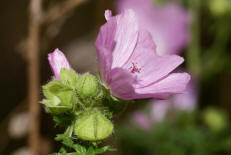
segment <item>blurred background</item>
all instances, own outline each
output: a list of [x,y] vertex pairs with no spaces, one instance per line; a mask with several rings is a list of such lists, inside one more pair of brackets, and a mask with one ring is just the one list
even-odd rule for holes
[[8,0],[0,2],[0,41],[1,58],[0,65],[1,77],[0,84],[1,88],[0,93],[1,100],[0,117],[0,155],[32,155],[31,150],[37,150],[38,154],[46,155],[59,149],[59,144],[53,140],[56,134],[63,132],[63,129],[55,128],[52,118],[39,103],[43,97],[41,91],[41,86],[50,80],[52,75],[47,59],[47,54],[57,48],[64,52],[74,69],[81,73],[85,72],[98,73],[96,51],[94,44],[100,26],[105,23],[104,10],[111,9],[115,15],[125,9],[131,8],[136,12],[140,26],[148,30],[151,34],[157,46],[158,55],[179,54],[185,58],[185,63],[177,70],[190,72],[192,79],[185,92],[171,97],[167,100],[157,100],[139,101],[128,106],[123,113],[116,117],[114,121],[116,128],[114,136],[104,142],[118,148],[117,152],[104,154],[125,155],[191,155],[231,154],[231,52],[231,0],[225,0],[93,0]]

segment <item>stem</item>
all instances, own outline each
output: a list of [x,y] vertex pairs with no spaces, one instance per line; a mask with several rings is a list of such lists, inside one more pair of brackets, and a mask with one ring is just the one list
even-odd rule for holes
[[197,77],[199,77],[201,72],[200,55],[200,17],[200,9],[201,1],[199,0],[190,0],[189,4],[191,11],[192,17],[193,15],[193,22],[191,25],[191,42],[189,45],[189,47],[187,53],[186,52],[187,60],[188,64],[187,64],[190,71],[192,73]]
[[28,92],[29,112],[31,118],[28,141],[31,152],[32,151],[33,155],[39,154],[39,117],[40,109],[38,101],[39,103],[39,80],[40,82],[39,75],[39,41],[40,35],[39,37],[40,29],[40,22],[39,22],[41,14],[41,0],[31,0],[30,3],[30,7],[29,14],[30,12],[29,25],[29,32],[27,48],[28,62]]

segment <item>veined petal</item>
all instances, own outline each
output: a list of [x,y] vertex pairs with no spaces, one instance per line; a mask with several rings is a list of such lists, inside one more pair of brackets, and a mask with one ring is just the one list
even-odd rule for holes
[[[117,24],[116,20],[110,19],[112,20],[108,20],[107,23],[100,27],[100,30],[96,40],[95,45],[97,49],[98,54],[100,51],[100,49],[104,48],[110,50],[111,54],[114,49],[116,43],[115,41],[115,37],[117,28]],[[105,15],[106,19],[108,19],[110,18],[106,16],[108,15]]]
[[107,21],[107,23],[102,26],[100,30],[99,35],[96,42],[96,47],[103,46],[107,48],[113,49],[113,54],[112,68],[120,67],[127,62],[135,47],[137,41],[138,33],[138,24],[136,19],[135,14],[132,10],[127,10],[122,13],[118,15],[113,17],[111,16],[111,12],[107,10],[105,13],[105,17]]
[[[101,27],[95,43],[95,45],[97,50],[98,62],[100,71],[104,82],[107,83],[110,77],[109,76],[111,70],[112,60],[112,55],[115,44],[115,40],[114,40],[116,32],[116,29],[117,25],[116,20],[109,20],[107,23],[102,26]],[[111,18],[111,13],[108,9],[108,11],[105,11],[105,17],[108,21],[109,18]]]
[[54,52],[48,54],[48,58],[50,66],[56,79],[59,79],[60,71],[63,67],[64,68],[71,70],[71,67],[68,61],[63,53],[62,53],[58,48],[54,50]]
[[116,68],[111,71],[111,80],[109,85],[108,86],[113,94],[114,95],[118,97],[126,100],[131,98],[131,97],[134,93],[134,88],[132,86],[133,81],[134,83],[134,78],[132,77],[130,73],[127,72],[127,71],[120,68]]
[[181,93],[183,92],[185,88],[190,79],[190,75],[187,73],[173,73],[171,74],[159,81],[153,84],[146,87],[142,88],[135,89],[136,96],[135,94],[133,97],[133,99],[138,98],[151,98],[151,97],[163,99],[167,97],[172,94]]
[[122,66],[128,59],[132,53],[135,47],[137,41],[138,31],[138,25],[135,16],[134,12],[132,10],[128,10],[119,15],[112,17],[111,15],[111,11],[106,9],[105,13],[105,17],[107,21],[107,23],[102,26],[101,27],[95,44],[97,49],[99,61],[100,70],[103,77],[103,79],[107,84],[107,82],[109,78],[109,71],[110,73],[109,65],[112,69],[114,68]]
[[174,55],[163,56],[163,57],[157,55],[155,51],[155,45],[150,34],[148,32],[144,31],[140,31],[138,41],[134,51],[128,62],[122,67],[126,69],[127,69],[135,76],[137,81],[136,88],[140,87],[144,87],[153,83],[168,75],[171,72],[184,61],[184,59],[178,56]]
[[158,55],[172,54],[176,54],[180,52],[187,42],[188,41],[188,37],[190,17],[188,13],[180,4],[176,3],[167,3],[163,6],[159,6],[156,4],[153,5],[153,2],[150,0],[116,0],[116,7],[119,12],[125,9],[133,9],[137,16],[139,22],[139,26],[148,30],[152,35],[153,39],[157,46],[157,51]]
[[137,41],[138,33],[138,25],[137,20],[135,14],[132,10],[127,10],[122,13],[121,14],[114,17],[112,17],[107,21],[114,20],[117,22],[116,34],[114,40],[116,44],[115,43],[115,47],[113,51],[113,57],[112,68],[120,67],[124,65],[128,60],[134,49]]
[[97,52],[99,64],[100,71],[103,81],[107,84],[109,83],[110,79],[110,74],[112,62],[112,52],[108,49],[101,47],[103,48],[98,48],[98,52]]

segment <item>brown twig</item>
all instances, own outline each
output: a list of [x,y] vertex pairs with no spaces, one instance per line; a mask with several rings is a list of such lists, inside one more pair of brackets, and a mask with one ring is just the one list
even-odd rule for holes
[[40,0],[31,0],[30,3],[29,14],[30,12],[29,27],[29,32],[27,41],[28,71],[28,92],[29,110],[29,114],[31,118],[29,133],[29,138],[28,140],[29,146],[33,154],[38,154],[39,150],[38,151],[39,143],[39,115],[40,111],[39,102],[39,87],[40,83],[39,72],[39,50],[40,28],[41,14],[42,16],[41,9],[42,1]]
[[56,23],[62,23],[73,10],[79,5],[87,0],[67,0],[61,4],[57,4],[51,8],[45,13],[42,12],[42,0],[30,0],[29,13],[30,14],[29,21],[29,26],[28,37],[20,45],[21,49],[26,51],[24,55],[28,63],[28,94],[29,110],[29,114],[31,118],[31,122],[29,132],[28,141],[30,149],[34,155],[39,154],[39,144],[40,140],[39,129],[40,128],[39,121],[40,110],[39,97],[40,78],[39,69],[40,69],[39,64],[39,53],[41,49],[40,47],[41,43],[40,32],[42,25],[48,25],[48,27],[54,28]]

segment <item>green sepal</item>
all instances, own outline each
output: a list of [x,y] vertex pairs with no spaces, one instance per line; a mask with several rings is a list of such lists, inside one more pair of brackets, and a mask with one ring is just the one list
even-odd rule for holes
[[78,84],[79,77],[77,73],[76,74],[73,70],[69,70],[65,68],[62,68],[60,72],[60,80],[65,84],[71,87],[72,88],[76,88]]
[[79,95],[82,99],[87,99],[97,97],[100,92],[100,88],[99,83],[95,76],[90,74],[91,73],[86,73],[84,74],[80,77],[78,82],[77,91]]
[[41,103],[44,104],[49,111],[56,114],[65,112],[73,108],[74,96],[73,90],[58,80],[54,80],[50,82],[42,87],[43,89],[44,96],[47,98],[43,100],[42,99]]
[[108,137],[112,134],[114,128],[113,125],[110,120],[109,120],[100,112],[95,109],[94,110],[88,111],[83,112],[79,117],[78,115],[77,123],[75,124],[74,131],[75,133],[80,139],[90,141],[95,141],[102,140]]

